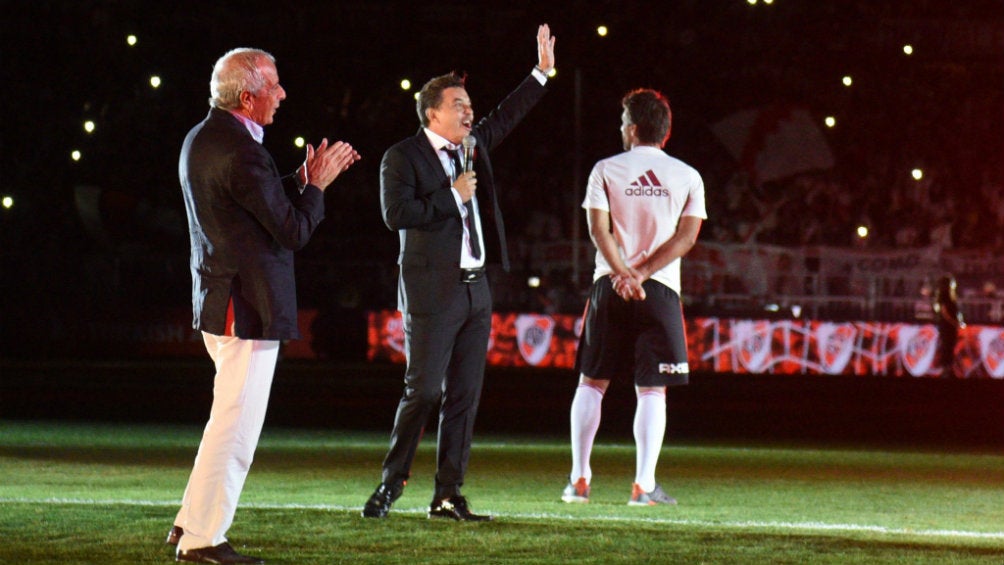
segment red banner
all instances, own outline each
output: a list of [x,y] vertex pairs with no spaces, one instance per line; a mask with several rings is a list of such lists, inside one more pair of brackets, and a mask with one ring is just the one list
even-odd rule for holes
[[[831,322],[792,320],[747,320],[712,318],[695,318],[687,321],[691,370],[698,371],[761,374],[867,375],[937,377],[942,373],[937,358],[937,329],[932,325],[867,322]],[[571,315],[495,314],[487,354],[489,364],[499,366],[530,366],[573,369],[581,318]],[[965,378],[987,378],[1004,379],[1004,328],[996,326],[969,326],[961,331],[956,349],[956,373]],[[405,363],[404,334],[400,314],[394,310],[369,313],[369,359]]]
[[[494,313],[487,354],[488,364],[498,366],[530,366],[564,368],[573,368],[574,364],[581,318],[565,315],[514,314]],[[369,313],[368,344],[367,358],[371,360],[384,360],[399,363],[405,363],[404,332],[400,313],[396,311],[377,311]]]
[[[705,317],[686,320],[691,370],[746,374],[864,375],[930,377],[942,375],[937,355],[938,335],[934,325],[874,322],[830,322],[810,320],[761,320]],[[573,369],[581,325],[580,316],[525,313],[494,313],[487,357],[489,365]],[[126,352],[147,356],[205,356],[200,333],[191,328],[189,311],[181,309],[139,321],[91,322],[70,332],[79,343],[114,345],[118,354]],[[956,350],[955,372],[959,377],[1004,379],[1004,326],[970,325],[960,332]],[[404,333],[400,313],[388,310],[368,312],[367,358],[404,364],[405,360]],[[303,339],[284,342],[283,357],[315,360],[323,357],[323,344],[314,342],[321,337],[313,332],[318,311],[301,309],[298,320]],[[329,331],[359,331],[339,328]]]

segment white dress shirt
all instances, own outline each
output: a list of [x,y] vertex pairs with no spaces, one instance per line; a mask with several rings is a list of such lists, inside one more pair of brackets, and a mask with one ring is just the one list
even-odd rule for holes
[[[482,225],[480,219],[479,207],[476,196],[472,196],[471,200],[475,211],[474,221],[478,236],[480,248],[482,252],[480,258],[475,258],[472,254],[470,240],[470,231],[468,225],[468,214],[467,209],[458,191],[451,187],[456,204],[463,220],[463,239],[460,251],[460,268],[470,269],[483,267],[485,262],[485,249]],[[441,149],[446,148],[455,152],[460,148],[426,127],[424,130],[444,169],[444,171],[451,180],[463,171],[454,171],[453,160]],[[463,163],[463,152],[458,152],[462,165]]]

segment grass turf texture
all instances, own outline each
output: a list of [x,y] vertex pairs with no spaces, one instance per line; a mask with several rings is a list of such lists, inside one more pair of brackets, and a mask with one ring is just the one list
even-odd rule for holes
[[[633,444],[601,444],[594,450],[592,499],[589,505],[565,505],[559,499],[569,466],[568,446],[561,441],[476,436],[465,492],[477,512],[493,512],[498,520],[489,524],[469,524],[427,520],[424,513],[432,491],[434,443],[429,437],[418,452],[413,478],[387,520],[362,519],[358,512],[376,484],[387,440],[384,435],[266,428],[229,537],[239,551],[264,557],[268,563],[769,563],[1004,563],[1004,456],[996,454],[690,445],[664,448],[658,476],[668,492],[680,500],[679,507],[627,507],[634,467]],[[135,426],[0,421],[0,563],[162,563],[174,560],[163,540],[176,512],[201,430],[191,426]]]

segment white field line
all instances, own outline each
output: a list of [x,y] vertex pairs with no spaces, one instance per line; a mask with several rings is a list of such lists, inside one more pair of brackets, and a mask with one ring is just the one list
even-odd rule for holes
[[[671,525],[715,529],[814,531],[837,532],[861,532],[886,535],[931,538],[957,538],[991,540],[1004,540],[1004,532],[983,532],[931,529],[892,528],[884,526],[860,524],[835,524],[819,522],[718,521],[616,516],[591,516],[587,517],[546,513],[493,513],[499,518],[577,521],[622,522]],[[0,504],[78,505],[91,506],[119,505],[124,506],[178,507],[179,501],[127,500],[105,500],[54,498],[35,499],[19,498],[0,498]],[[241,508],[268,509],[317,510],[339,512],[359,512],[363,507],[320,504],[241,503]],[[427,508],[395,509],[395,513],[425,515]]]

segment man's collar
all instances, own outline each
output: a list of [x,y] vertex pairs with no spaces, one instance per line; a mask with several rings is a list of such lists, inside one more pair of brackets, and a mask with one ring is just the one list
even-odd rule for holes
[[435,150],[438,151],[444,147],[448,147],[451,150],[457,150],[458,146],[452,143],[448,140],[427,127],[423,128],[423,129],[430,142]]
[[231,115],[238,119],[247,129],[251,135],[258,143],[262,143],[264,134],[264,128],[249,118],[235,111],[229,111]]

